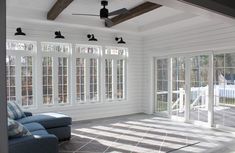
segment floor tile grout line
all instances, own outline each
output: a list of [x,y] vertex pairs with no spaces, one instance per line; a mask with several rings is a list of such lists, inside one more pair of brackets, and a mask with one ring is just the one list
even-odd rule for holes
[[[144,136],[140,139],[142,140],[139,140],[137,144],[135,146],[137,147],[144,138]],[[149,131],[150,130],[145,130],[148,132],[145,132],[145,136]],[[131,153],[133,153],[132,150]]]
[[[100,136],[96,136],[96,137],[85,144],[73,152],[74,153],[78,151],[90,143],[94,140],[98,138]],[[119,139],[118,137],[114,142],[118,141]],[[111,128],[113,128],[114,125],[113,124]],[[106,151],[110,146],[105,150]],[[122,135],[120,137],[124,134],[123,132]],[[120,123],[119,121],[118,123]]]
[[162,146],[164,143],[167,136],[167,131],[166,134],[161,144],[158,152],[160,153],[162,148]]
[[[204,138],[199,140],[200,141],[203,143],[214,143],[213,146],[213,147],[218,146],[219,142],[217,143],[216,135],[217,136],[221,136],[222,132],[219,131],[219,135],[215,134],[210,131],[208,131],[208,135],[213,137],[214,138],[212,142],[211,137],[208,141],[203,140],[208,138],[206,136],[201,138]],[[164,141],[162,141],[160,148],[161,147],[160,151],[161,150],[162,150],[164,145],[168,139],[167,139],[169,136],[169,134],[173,134],[166,131],[162,131],[163,135]],[[79,150],[87,145],[96,139],[97,139],[97,135],[96,137],[93,137],[90,141],[86,143],[84,141],[84,145],[82,144],[83,145],[74,151],[69,152],[72,153],[73,153]],[[192,136],[187,133],[183,133],[183,135],[186,140],[183,141],[187,144],[189,143],[191,139],[189,138]],[[124,136],[126,132],[123,132],[119,134],[121,135],[115,138],[117,139],[111,139],[110,143],[115,142],[116,142],[120,140],[122,136]],[[120,123],[117,119],[115,122],[107,121],[107,124],[104,126],[110,126],[108,127],[114,128],[115,125],[111,125],[111,124]],[[140,145],[141,141],[143,138],[144,137],[143,134],[139,136],[140,139],[135,142],[136,147],[137,146]],[[121,143],[119,144],[112,143],[114,144],[107,145],[107,147],[105,150],[106,153],[107,153],[108,149],[113,146],[117,145],[121,145]],[[127,129],[131,132],[136,130],[132,129],[132,126],[126,126],[126,130]],[[131,121],[134,119],[131,119],[127,120],[121,120],[120,119],[121,123],[125,123],[127,121]],[[191,131],[191,129],[188,129],[187,127],[183,129],[187,131]],[[197,134],[196,131],[192,131],[192,134]],[[76,137],[72,137],[71,140],[76,140]],[[206,149],[211,149],[211,144],[210,146],[205,148]],[[61,145],[64,145],[65,142],[61,142],[60,146]],[[221,137],[227,138],[227,135],[223,136]],[[196,129],[201,127],[192,127]],[[89,126],[93,126],[93,124],[89,124]],[[83,128],[91,128],[87,126]],[[181,133],[176,134],[179,135],[181,135]],[[190,148],[190,152],[192,149],[193,148]],[[127,149],[129,148],[125,149],[123,150],[129,150]],[[79,126],[76,127],[79,129]],[[204,130],[202,129],[199,132]],[[146,134],[146,130],[145,128],[145,132]],[[99,139],[102,140],[103,138]],[[225,139],[224,141],[221,142],[225,142]],[[150,129],[149,133],[151,131]],[[163,140],[162,138],[160,139]],[[108,123],[110,122],[110,124]],[[217,132],[216,130],[215,132]],[[79,134],[81,134],[80,132]],[[136,143],[137,141],[137,145]],[[216,145],[215,143],[216,141]],[[130,150],[129,152],[131,152]]]
[[79,148],[74,151],[73,153],[75,153],[90,143],[96,138],[98,138],[96,137],[93,139],[92,139]]
[[[113,142],[117,142],[120,138],[121,137],[126,134],[122,133],[119,138],[118,138]],[[108,148],[102,153],[106,153],[106,152],[110,147],[109,145]],[[130,128],[130,126],[129,126],[127,130],[131,129]],[[113,129],[114,124],[112,127]],[[118,123],[120,123],[119,121]]]

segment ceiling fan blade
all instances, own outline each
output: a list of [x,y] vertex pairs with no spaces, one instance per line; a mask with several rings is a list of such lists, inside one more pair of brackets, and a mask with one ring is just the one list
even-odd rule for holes
[[112,27],[113,25],[113,23],[111,19],[107,18],[105,20],[105,26],[108,27]]
[[99,18],[99,15],[93,14],[80,14],[74,13],[71,15],[75,15],[88,16],[98,16]]
[[120,14],[124,14],[128,12],[129,11],[125,8],[124,8],[117,10],[109,13],[109,16],[119,15]]

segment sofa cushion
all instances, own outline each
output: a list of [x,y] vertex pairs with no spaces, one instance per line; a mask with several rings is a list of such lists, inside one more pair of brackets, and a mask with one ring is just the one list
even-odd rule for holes
[[39,130],[31,132],[34,137],[36,137],[42,135],[48,135],[48,132],[45,130]]
[[8,117],[14,120],[20,119],[26,117],[24,113],[20,107],[17,103],[13,101],[10,101],[7,103]]
[[20,123],[16,121],[9,118],[8,119],[8,134],[9,138],[15,138],[25,136],[30,136],[31,134],[27,128],[25,127]]
[[39,123],[47,129],[58,127],[66,126],[71,125],[72,120],[71,119],[71,118],[65,115],[56,113],[42,113],[44,114],[35,115],[27,117],[17,120],[18,121],[23,124],[25,124],[35,122]]
[[9,153],[58,153],[58,140],[56,137],[56,136],[49,134],[45,135],[39,135],[22,137],[20,138],[10,139],[8,145],[9,143]]
[[45,130],[45,129],[41,124],[34,122],[31,123],[23,124],[31,133],[34,131],[41,130]]
[[55,128],[47,129],[47,132],[50,134],[54,134],[60,141],[69,140],[71,137],[71,127],[69,126],[65,126],[63,127],[59,127]]

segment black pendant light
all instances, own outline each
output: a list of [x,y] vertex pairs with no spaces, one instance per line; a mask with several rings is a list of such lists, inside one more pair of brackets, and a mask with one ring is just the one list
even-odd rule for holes
[[124,39],[121,37],[116,37],[115,40],[116,40],[118,44],[126,44],[126,42],[122,40]]
[[89,40],[87,41],[99,41],[95,38],[94,34],[88,34],[87,36]]
[[25,36],[26,34],[22,32],[21,26],[20,28],[19,26],[16,30],[15,36]]
[[65,39],[65,37],[63,35],[62,36],[60,31],[56,31],[55,34],[55,39]]

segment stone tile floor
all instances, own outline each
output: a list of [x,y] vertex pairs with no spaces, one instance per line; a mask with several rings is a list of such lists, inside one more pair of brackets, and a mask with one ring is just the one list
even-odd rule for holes
[[224,132],[219,130],[199,127],[189,124],[168,120],[170,119],[162,118],[152,115],[137,114],[133,115],[123,116],[102,119],[83,121],[73,123],[72,130],[72,137],[70,141],[60,142],[59,147],[60,153],[232,153],[233,147],[235,151],[234,143],[235,139],[235,135],[228,132]]

